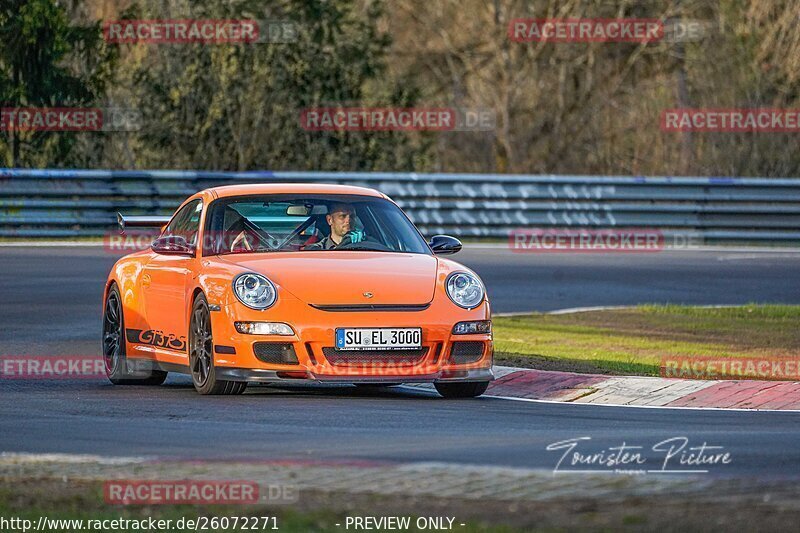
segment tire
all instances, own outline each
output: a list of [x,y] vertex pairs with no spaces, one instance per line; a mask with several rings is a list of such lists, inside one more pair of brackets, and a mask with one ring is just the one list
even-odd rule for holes
[[474,398],[480,396],[487,390],[489,383],[488,381],[481,382],[467,382],[445,383],[433,383],[439,394],[445,398]]
[[146,373],[141,371],[134,373],[129,372],[126,357],[126,351],[124,317],[120,294],[116,284],[112,284],[107,296],[104,309],[103,320],[102,350],[106,372],[109,380],[116,385],[160,385],[166,380],[168,373],[160,370],[152,370]]
[[227,381],[217,379],[213,358],[213,339],[211,327],[211,319],[207,301],[204,295],[199,294],[193,304],[189,327],[189,340],[188,345],[190,369],[193,383],[197,392],[202,395],[238,395],[243,393],[247,386],[246,382]]

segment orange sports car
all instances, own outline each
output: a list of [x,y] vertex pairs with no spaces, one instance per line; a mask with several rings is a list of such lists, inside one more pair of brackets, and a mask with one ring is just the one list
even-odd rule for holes
[[460,251],[461,243],[455,238],[437,234],[428,243],[395,202],[376,190],[352,186],[297,184],[262,184],[218,187],[204,190],[187,199],[171,217],[119,217],[121,228],[152,226],[162,230],[149,249],[122,257],[112,268],[105,287],[102,347],[108,376],[114,384],[163,384],[168,372],[189,373],[199,394],[241,394],[250,382],[331,382],[378,385],[429,381],[444,397],[474,397],[483,393],[492,379],[493,350],[489,302],[481,279],[469,269],[442,256]]

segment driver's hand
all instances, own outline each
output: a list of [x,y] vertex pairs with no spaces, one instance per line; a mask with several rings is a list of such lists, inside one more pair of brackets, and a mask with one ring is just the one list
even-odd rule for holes
[[358,243],[363,241],[365,237],[363,230],[353,230],[345,234],[344,239],[349,239],[349,243]]

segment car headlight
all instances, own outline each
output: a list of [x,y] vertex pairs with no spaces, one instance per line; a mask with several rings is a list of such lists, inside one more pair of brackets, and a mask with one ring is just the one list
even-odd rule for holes
[[456,272],[449,275],[446,281],[446,291],[450,299],[458,306],[466,309],[470,309],[476,307],[483,301],[485,293],[482,283],[476,276],[466,272]]
[[452,334],[456,335],[477,334],[487,334],[491,333],[491,320],[482,320],[480,321],[471,321],[459,322],[455,324],[452,330]]
[[234,325],[237,331],[242,334],[261,335],[271,335],[290,336],[294,335],[294,331],[288,324],[277,322],[242,322],[236,321]]
[[260,310],[266,309],[274,304],[277,298],[277,292],[274,285],[263,275],[252,273],[245,273],[237,276],[233,281],[233,285],[234,293],[239,301],[249,308]]

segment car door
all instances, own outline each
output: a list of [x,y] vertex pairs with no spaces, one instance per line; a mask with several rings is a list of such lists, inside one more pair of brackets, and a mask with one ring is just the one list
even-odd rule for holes
[[[158,359],[179,363],[187,363],[186,351],[188,335],[187,310],[187,292],[194,276],[197,257],[153,253],[152,259],[144,266],[142,274],[142,292],[144,296],[146,317],[150,329],[139,336],[142,341],[153,346]],[[203,205],[200,199],[187,203],[179,210],[161,236],[183,236],[192,247],[196,251]]]

